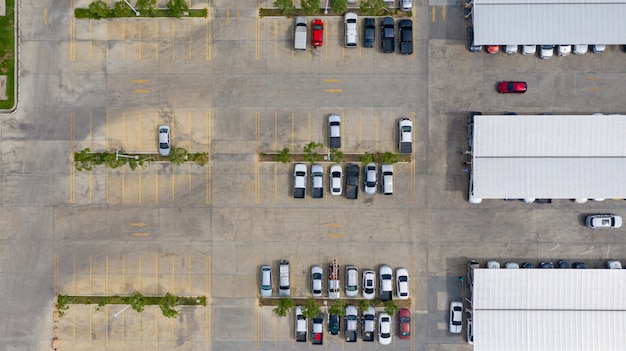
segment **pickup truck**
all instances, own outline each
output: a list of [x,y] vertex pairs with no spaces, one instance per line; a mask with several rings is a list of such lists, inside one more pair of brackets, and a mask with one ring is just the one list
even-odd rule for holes
[[404,55],[408,55],[413,54],[413,41],[412,20],[408,19],[403,19],[399,21],[399,37],[400,53]]
[[363,341],[367,341],[371,342],[374,341],[375,330],[376,316],[375,308],[373,306],[369,306],[369,308],[363,312],[361,324],[362,330],[362,337]]
[[344,327],[345,333],[345,342],[356,342],[357,338],[357,309],[354,305],[346,306],[345,315],[345,329]]
[[395,50],[395,23],[393,17],[384,17],[381,22],[381,48],[383,53],[393,53]]
[[341,148],[341,117],[335,114],[331,114],[328,120],[329,124],[328,129],[329,127],[329,146],[332,148],[337,149]]
[[392,282],[393,280],[392,270],[390,266],[386,265],[382,265],[379,269],[379,277],[380,281],[379,286],[379,299],[383,302],[392,300],[393,284]]
[[290,297],[290,265],[288,260],[280,260],[279,265],[279,297]]
[[308,321],[307,320],[302,313],[302,307],[298,305],[295,309],[295,337],[297,342],[307,342]]
[[412,133],[413,129],[411,120],[407,118],[403,118],[399,120],[398,127],[399,137],[398,135],[399,143],[398,149],[399,147],[400,154],[412,154],[412,140],[413,138]]
[[323,312],[320,312],[317,317],[313,318],[312,321],[312,344],[317,345],[322,345],[324,337],[323,332]]
[[323,166],[319,164],[313,164],[311,167],[311,198],[323,198],[324,190],[323,183],[324,173]]
[[346,184],[345,195],[347,199],[358,199],[359,176],[360,172],[360,168],[358,164],[350,163],[347,167]]
[[302,16],[295,17],[294,49],[299,50],[305,50],[307,41],[307,21],[306,17]]
[[307,166],[304,164],[296,164],[294,168],[294,198],[305,198],[306,186]]
[[329,271],[328,278],[329,276],[328,289],[328,295],[330,299],[339,299],[341,294],[340,293],[341,290],[340,285],[340,272],[339,274],[340,266],[330,262],[329,267]]

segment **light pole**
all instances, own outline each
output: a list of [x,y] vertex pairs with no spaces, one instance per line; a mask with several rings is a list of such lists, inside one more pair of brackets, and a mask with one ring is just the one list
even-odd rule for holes
[[127,158],[131,158],[137,160],[139,159],[139,156],[137,155],[131,155],[119,154],[119,150],[116,150],[116,161],[117,161],[119,157]]
[[113,318],[115,321],[117,317],[126,310],[132,306],[130,304],[126,306],[121,310],[115,313]]
[[324,9],[324,14],[328,14],[328,10],[329,0],[326,0],[325,11]]

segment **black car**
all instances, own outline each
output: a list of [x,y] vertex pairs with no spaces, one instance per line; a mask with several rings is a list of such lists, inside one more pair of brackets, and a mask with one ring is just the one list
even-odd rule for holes
[[521,268],[529,268],[531,269],[536,267],[532,264],[533,263],[528,262],[524,262],[521,266]]
[[566,268],[564,269],[572,268],[572,267],[569,261],[565,260],[559,260],[558,263],[558,267],[561,268]]
[[554,266],[552,262],[546,261],[544,261],[540,263],[539,268],[554,268]]
[[345,195],[347,199],[357,199],[358,197],[359,180],[360,168],[358,164],[350,163],[347,167]]
[[399,39],[400,53],[404,55],[409,55],[413,53],[413,43],[412,24],[412,20],[408,19],[403,19],[399,21]]
[[468,27],[467,32],[468,48],[470,52],[481,52],[482,50],[482,46],[480,45],[474,45],[474,38],[473,27]]
[[574,269],[587,269],[587,265],[585,263],[581,262],[574,262],[572,265]]
[[384,17],[381,22],[381,48],[383,53],[393,53],[395,50],[395,20],[391,17]]
[[328,324],[329,332],[332,335],[338,335],[340,331],[340,316],[337,314],[329,314],[329,320]]
[[367,47],[370,48],[374,47],[375,43],[375,31],[376,27],[375,20],[374,18],[365,18],[363,24],[364,22],[363,29],[364,27],[363,43],[363,47]]

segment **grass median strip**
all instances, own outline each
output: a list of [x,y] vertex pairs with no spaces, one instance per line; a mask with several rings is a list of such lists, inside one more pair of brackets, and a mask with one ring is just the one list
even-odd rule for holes
[[0,16],[0,75],[7,75],[6,86],[6,94],[7,100],[0,100],[0,109],[7,110],[14,108],[15,104],[15,64],[16,60],[15,49],[15,38],[14,17],[15,0],[6,0],[6,16]]

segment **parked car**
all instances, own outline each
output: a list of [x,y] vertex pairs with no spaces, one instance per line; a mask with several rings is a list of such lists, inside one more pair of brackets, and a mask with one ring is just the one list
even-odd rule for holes
[[490,54],[496,54],[498,53],[500,49],[499,45],[488,45],[487,48],[487,52]]
[[345,309],[345,315],[344,319],[345,327],[344,325],[345,341],[348,342],[357,342],[357,327],[358,321],[357,308],[352,305],[348,305]]
[[587,265],[585,263],[581,262],[574,262],[572,265],[573,268],[576,269],[587,269]]
[[330,189],[331,195],[342,195],[343,175],[342,169],[340,165],[333,165],[330,169]]
[[262,297],[272,297],[272,271],[270,265],[262,265],[260,273],[260,292]]
[[330,114],[328,120],[329,147],[337,149],[341,148],[341,117],[336,114]]
[[392,329],[391,324],[391,320],[390,316],[386,313],[380,313],[379,318],[379,329],[378,333],[379,337],[379,344],[384,345],[388,345],[391,343],[392,335],[391,331]]
[[384,17],[381,21],[381,48],[383,53],[393,53],[395,50],[395,20],[391,17]]
[[306,50],[307,34],[307,18],[304,16],[297,16],[295,19],[294,43],[294,50]]
[[558,56],[566,56],[570,55],[571,51],[571,45],[558,45],[557,48],[557,52]]
[[594,229],[612,229],[621,228],[622,224],[622,217],[612,214],[598,214],[596,215],[590,215],[586,217],[586,223],[587,227]]
[[170,127],[166,125],[160,125],[159,128],[159,154],[162,156],[169,156],[171,149],[170,131]]
[[553,55],[554,45],[541,45],[540,56],[541,59],[550,59]]
[[409,299],[409,275],[407,269],[403,268],[396,268],[397,295],[399,299]]
[[279,297],[290,297],[290,264],[288,260],[279,260]]
[[362,290],[363,298],[368,299],[366,300],[371,300],[375,298],[376,280],[375,272],[371,270],[364,270],[363,273],[363,283]]
[[329,332],[331,335],[335,335],[339,334],[340,330],[340,315],[336,314],[329,313],[329,319],[328,324]]
[[409,11],[412,9],[413,5],[413,0],[400,0],[401,5],[400,8],[403,11]]
[[503,81],[505,82],[500,82],[497,87],[498,92],[503,94],[507,93],[511,93],[518,94],[525,93],[527,90],[527,84],[526,82],[516,81],[507,81],[509,82]]
[[375,326],[376,322],[375,309],[371,304],[365,311],[362,311],[361,327],[362,329],[362,337],[363,341],[374,341]]
[[616,260],[610,260],[606,262],[606,268],[609,269],[622,269],[623,267],[620,261]]
[[467,29],[468,51],[476,53],[482,51],[482,45],[474,45],[474,36],[473,27],[469,26]]
[[545,268],[550,269],[554,268],[554,264],[552,262],[548,261],[544,261],[540,263],[539,268]]
[[313,164],[311,167],[311,198],[323,198],[324,190],[323,183],[324,173],[324,169],[322,165],[318,164]]
[[312,340],[312,344],[316,345],[320,345],[323,344],[323,321],[324,317],[323,312],[320,312],[317,317],[313,318],[312,321],[312,334],[311,338]]
[[505,53],[510,55],[515,54],[517,54],[518,50],[518,45],[505,45]]
[[411,315],[410,310],[406,308],[403,308],[398,311],[399,325],[399,338],[404,340],[409,339],[410,339],[410,327]]
[[487,268],[492,269],[500,269],[501,267],[501,266],[500,262],[493,260],[487,262]]
[[356,48],[358,44],[358,32],[357,19],[358,17],[356,13],[352,12],[345,13],[345,21],[344,19],[345,27],[345,46],[348,48]]
[[532,263],[528,262],[524,262],[521,267],[521,268],[528,269],[535,268],[535,267]]
[[358,279],[359,275],[358,274],[358,270],[355,266],[351,265],[347,265],[345,273],[345,289],[347,297],[356,297],[358,294]]
[[558,262],[558,266],[559,268],[568,269],[572,268],[572,267],[569,261],[565,260],[559,260]]
[[322,296],[323,288],[323,270],[320,266],[316,265],[315,265],[311,267],[311,292],[314,297],[320,297]]
[[365,18],[363,22],[364,33],[363,38],[363,47],[372,48],[375,46],[375,38],[376,26],[375,19],[373,18]]
[[401,154],[412,154],[413,129],[413,125],[411,120],[407,118],[401,118],[398,122],[398,148]]
[[324,24],[322,20],[320,19],[314,19],[311,25],[312,31],[311,41],[311,45],[314,47],[321,47],[323,44],[323,40]]
[[360,172],[360,167],[358,164],[350,163],[347,167],[346,189],[345,193],[346,199],[357,199],[358,197],[359,180]]
[[386,265],[381,265],[379,269],[379,297],[382,302],[392,300],[393,282],[392,270],[390,266]]
[[574,45],[573,53],[577,55],[584,55],[588,50],[588,45],[586,44],[578,44]]
[[383,194],[386,195],[392,195],[393,193],[393,165],[389,164],[383,164],[381,167],[382,189]]
[[450,305],[449,328],[450,333],[456,334],[461,333],[462,329],[462,315],[463,307],[462,302],[458,301],[452,301]]
[[308,325],[308,321],[306,317],[302,313],[302,306],[295,306],[295,338],[297,342],[306,342],[307,340]]
[[596,44],[591,46],[591,49],[593,53],[602,53],[605,51],[606,47],[606,45],[604,44]]
[[525,55],[535,55],[536,51],[536,45],[522,45],[522,54]]
[[466,325],[467,339],[468,344],[472,345],[474,344],[473,335],[473,319],[468,317]]
[[413,25],[412,20],[408,19],[401,19],[399,22],[399,39],[400,53],[404,55],[408,55],[413,54]]
[[505,268],[510,269],[518,269],[520,268],[518,264],[515,262],[510,261],[505,264]]
[[365,169],[365,173],[364,190],[366,194],[372,195],[376,193],[378,183],[377,180],[377,167],[375,163],[369,163]]

